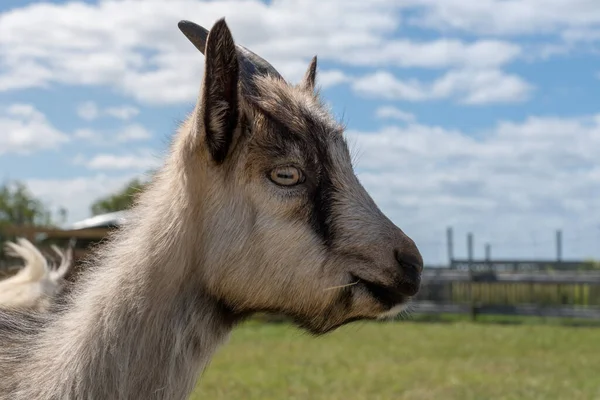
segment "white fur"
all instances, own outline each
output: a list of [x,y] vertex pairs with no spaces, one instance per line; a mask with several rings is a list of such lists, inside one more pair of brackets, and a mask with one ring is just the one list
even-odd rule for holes
[[406,303],[399,304],[384,312],[380,314],[377,318],[377,319],[381,320],[394,318],[409,308],[409,304],[408,302]]
[[15,275],[0,282],[0,308],[31,308],[44,309],[47,305],[49,299],[61,290],[64,278],[72,263],[72,252],[70,248],[64,253],[54,245],[53,250],[61,257],[61,263],[55,271],[51,269],[47,259],[31,242],[23,238],[18,238],[16,243],[10,242],[5,243],[7,254],[23,259],[25,263],[24,267]]

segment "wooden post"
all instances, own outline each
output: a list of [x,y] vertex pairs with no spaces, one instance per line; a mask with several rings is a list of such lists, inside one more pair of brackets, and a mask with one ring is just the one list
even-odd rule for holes
[[467,245],[468,259],[469,269],[471,272],[472,267],[473,257],[473,235],[472,233],[468,233],[467,238]]
[[467,237],[467,248],[468,258],[469,278],[470,276],[469,283],[469,299],[471,307],[471,319],[475,322],[477,315],[477,311],[473,294],[474,277],[473,274],[473,234],[468,232]]

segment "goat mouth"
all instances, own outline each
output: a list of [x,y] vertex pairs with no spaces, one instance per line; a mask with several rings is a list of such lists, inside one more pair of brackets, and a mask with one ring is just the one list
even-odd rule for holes
[[356,286],[364,288],[369,295],[379,303],[388,309],[395,307],[408,301],[410,297],[400,291],[397,287],[392,287],[375,282],[366,280],[352,274],[353,281],[357,282]]

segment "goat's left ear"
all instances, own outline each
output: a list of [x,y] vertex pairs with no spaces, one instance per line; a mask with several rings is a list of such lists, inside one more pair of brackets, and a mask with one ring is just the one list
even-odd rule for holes
[[222,163],[228,154],[238,122],[239,110],[238,93],[239,68],[236,48],[232,35],[223,18],[215,23],[208,35],[205,52],[205,66],[202,101],[199,116],[203,119],[206,143],[212,158],[218,163]]
[[301,83],[301,86],[310,91],[314,91],[316,79],[317,59],[316,54],[312,59]]

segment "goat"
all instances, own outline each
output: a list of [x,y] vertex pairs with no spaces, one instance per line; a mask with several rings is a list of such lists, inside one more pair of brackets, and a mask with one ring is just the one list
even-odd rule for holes
[[0,308],[28,308],[42,311],[47,309],[51,300],[61,291],[64,285],[64,277],[72,265],[72,249],[68,248],[65,253],[56,246],[51,246],[61,259],[59,267],[53,270],[44,256],[31,242],[23,238],[18,238],[17,243],[9,242],[5,244],[7,255],[22,258],[26,264],[17,274],[0,282]]
[[274,312],[290,316],[298,326],[318,337],[354,320],[372,319],[399,313],[419,290],[423,261],[416,244],[384,215],[355,176],[343,130],[324,107],[315,88],[317,60],[314,56],[300,85],[288,84],[271,64],[235,42],[223,17],[209,31],[189,21],[180,21],[178,27],[205,58],[204,78],[195,108],[176,133],[163,166],[137,198],[126,223],[93,252],[75,286],[64,301],[50,313],[5,312],[0,314],[0,400],[51,399],[186,399],[215,352],[236,325],[256,312]]

